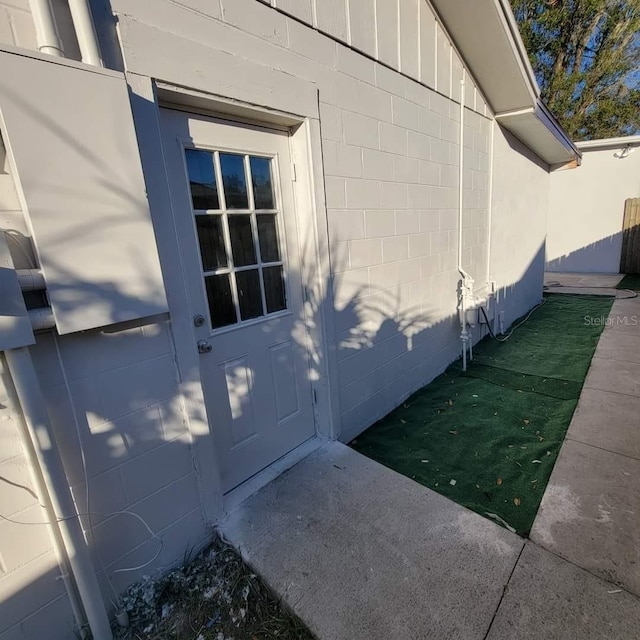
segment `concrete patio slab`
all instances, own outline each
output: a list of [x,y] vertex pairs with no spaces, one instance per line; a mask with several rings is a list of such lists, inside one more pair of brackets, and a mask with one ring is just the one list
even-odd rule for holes
[[584,287],[566,286],[555,286],[551,285],[549,286],[545,286],[544,291],[548,293],[570,294],[583,295],[594,295],[616,297],[620,292],[614,288],[594,287],[582,286]]
[[640,627],[640,600],[625,591],[619,591],[610,584],[532,544],[527,543],[515,570],[486,640],[566,640],[574,638],[582,640],[637,640]]
[[594,389],[622,394],[627,394],[636,397],[640,395],[640,364],[626,361],[601,358],[596,354],[591,363],[584,385],[584,389]]
[[339,443],[329,443],[246,501],[223,522],[222,532],[280,594],[322,640],[361,640],[421,638],[472,640],[484,638],[523,545],[522,539],[443,497]]
[[616,453],[640,459],[640,398],[627,395],[591,389],[584,389],[566,436],[574,440]]
[[606,287],[615,288],[623,278],[623,274],[601,273],[583,273],[561,272],[546,272],[544,276],[544,286],[551,286],[555,285],[581,287]]
[[635,459],[571,440],[566,439],[546,490],[531,533],[531,539],[545,548],[603,578],[623,586],[636,595],[640,595],[640,461]]

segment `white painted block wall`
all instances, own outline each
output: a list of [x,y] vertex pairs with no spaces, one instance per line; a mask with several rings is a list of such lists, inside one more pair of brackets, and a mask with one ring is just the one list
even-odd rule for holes
[[[299,98],[274,69],[313,83],[318,91],[335,316],[334,346],[338,363],[338,395],[341,435],[346,441],[397,405],[403,398],[436,375],[457,355],[459,330],[456,318],[460,105],[449,98],[458,96],[462,66],[426,2],[404,3],[387,2],[383,10],[397,16],[400,34],[375,18],[383,3],[336,0],[329,15],[325,2],[316,2],[309,26],[294,19],[256,0],[223,1],[219,12],[217,3],[157,2],[153,7],[119,0],[112,3],[117,14],[126,70],[218,94],[220,81],[207,69],[224,64],[223,52],[233,55],[236,77],[224,81],[226,95],[295,113]],[[470,82],[471,109],[465,110],[463,265],[476,279],[478,289],[485,288],[490,120],[484,116],[486,106]],[[437,84],[436,67],[444,95],[419,82],[421,75]],[[382,50],[401,73],[375,61]],[[413,48],[416,64],[410,65],[404,37]],[[265,77],[269,78],[270,96],[260,97]],[[242,66],[241,58],[257,64]],[[358,20],[340,20],[357,14]]]
[[640,197],[640,147],[632,148],[632,152],[625,158],[615,157],[622,147],[583,151],[582,165],[575,169],[554,172],[551,177],[546,263],[547,271],[619,273],[620,264],[625,199]]

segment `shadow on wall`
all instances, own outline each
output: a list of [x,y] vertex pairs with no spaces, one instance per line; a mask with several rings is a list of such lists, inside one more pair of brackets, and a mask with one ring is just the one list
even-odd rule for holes
[[[107,329],[56,337],[51,333],[40,334],[32,351],[55,434],[82,523],[86,530],[105,600],[114,603],[122,590],[142,576],[170,568],[207,541],[210,531],[202,506],[204,493],[212,489],[202,482],[203,463],[194,452],[202,439],[216,441],[216,415],[207,415],[195,382],[200,379],[199,367],[179,372],[176,366],[175,335],[167,313]],[[336,353],[338,399],[344,439],[349,439],[381,417],[444,370],[460,354],[460,329],[456,308],[459,279],[454,265],[440,273],[420,272],[420,277],[390,280],[381,272],[376,280],[358,281],[345,256],[334,251],[330,258],[334,276],[319,285],[307,303],[307,315],[298,317],[292,338],[299,341],[309,324],[319,326],[322,312],[332,313],[336,330],[326,347]],[[59,571],[54,567],[37,575],[18,564],[0,579],[0,631],[26,637],[69,638],[70,623],[64,606]],[[501,287],[500,308],[517,308],[514,318],[535,304],[542,287],[542,247],[534,254],[519,281]],[[106,298],[103,284],[79,281],[69,274],[64,288],[70,305],[95,298],[113,303],[112,317],[135,302],[114,287]],[[0,476],[0,492],[27,503],[27,507],[8,515],[17,522],[29,522],[42,516],[24,509],[36,506],[29,480],[17,483]],[[39,544],[49,550],[46,528],[3,522],[3,540],[20,541],[27,547]],[[35,266],[34,258],[26,252],[27,238],[16,237],[14,261],[18,267]],[[327,352],[311,353],[309,375],[313,380],[325,375]],[[159,243],[164,271],[180,269],[177,258]],[[307,264],[300,275],[303,282],[318,281],[317,264]],[[83,458],[86,462],[90,499],[87,504]],[[194,421],[210,426],[208,431],[193,430]],[[482,327],[474,328],[474,341],[481,337]],[[230,398],[243,408],[246,398]],[[151,535],[138,517],[144,519],[157,538]],[[187,201],[182,215],[192,215]],[[61,251],[70,238],[60,237]],[[247,393],[240,384],[235,393]],[[195,338],[191,336],[196,364]]]
[[[174,357],[170,324],[164,316],[148,324],[110,332],[90,332],[56,338],[65,368],[65,382],[52,333],[40,334],[32,351],[69,480],[84,526],[88,529],[82,453],[86,456],[93,516],[93,536],[88,536],[105,598],[115,602],[117,595],[131,583],[181,562],[190,549],[206,543],[209,532],[201,507],[199,473],[193,450],[197,437],[187,427],[184,403],[191,401],[188,389],[180,388]],[[416,302],[415,288],[379,290],[357,286],[348,299],[336,303],[336,326],[341,328],[335,347],[339,354],[340,386],[347,390],[339,399],[365,411],[361,415],[373,415],[366,403],[377,402],[374,419],[384,416],[414,390],[431,380],[459,355],[459,327],[456,313],[443,314],[436,301]],[[60,598],[61,584],[57,568],[40,575],[24,574],[28,581],[4,592],[1,578],[0,632],[21,627],[25,637],[35,637],[33,630],[45,624],[48,638],[70,638],[68,612],[60,600],[52,602],[52,594]],[[138,514],[164,542],[156,559],[159,544],[140,522],[122,511]],[[28,527],[12,523],[6,531],[14,541],[23,538]],[[30,486],[16,486],[0,477],[1,492],[29,492]],[[48,604],[47,610],[21,621],[25,597],[33,610]],[[373,359],[382,362],[362,379],[350,380]],[[68,284],[78,295],[90,294],[92,287],[89,283]],[[504,289],[503,302],[518,294],[518,282]],[[320,375],[324,368],[321,355],[313,363],[310,375]],[[314,314],[319,314],[327,299],[317,298],[310,301]],[[343,275],[339,272],[326,287],[336,287]],[[16,514],[10,517],[24,523],[34,517]],[[132,572],[123,570],[152,561],[149,565]],[[74,412],[79,422],[80,443],[74,427]],[[339,269],[341,260],[334,255],[334,268]],[[352,416],[358,413],[349,407],[343,414]],[[216,427],[216,415],[210,417],[213,432]],[[204,409],[200,406],[201,420],[208,420]],[[481,336],[479,328],[475,329],[475,340]],[[369,425],[360,423],[355,431]]]
[[578,249],[560,257],[546,261],[545,270],[552,272],[571,272],[594,273],[603,272],[602,264],[608,264],[613,266],[608,272],[617,273],[619,269],[623,238],[622,229],[620,232],[609,236]]
[[530,259],[523,273],[517,281],[509,284],[502,284],[498,281],[499,285],[496,294],[496,320],[495,324],[496,330],[507,329],[513,322],[527,313],[541,299],[544,281],[545,263],[544,265],[545,248],[542,244]]
[[[116,605],[119,594],[134,581],[182,562],[190,550],[206,544],[210,531],[202,510],[200,471],[194,451],[198,438],[211,436],[190,433],[184,403],[199,412],[195,419],[208,423],[205,408],[181,382],[175,363],[172,329],[167,315],[160,315],[146,321],[59,337],[50,332],[39,333],[31,350],[68,480],[88,538],[105,601]],[[373,290],[367,286],[353,289],[349,298],[336,305],[335,323],[341,327],[338,349],[342,362],[358,354],[357,367],[359,371],[373,354],[382,361],[356,390],[356,382],[340,400],[361,407],[376,394],[386,390],[377,418],[401,402],[404,396],[434,376],[457,354],[446,346],[457,341],[459,330],[453,314],[435,321],[424,305],[410,302],[411,291]],[[70,638],[72,625],[58,570],[52,558],[50,571],[38,573],[15,565],[11,582],[0,576],[0,632],[21,633],[25,637]],[[30,480],[17,482],[0,475],[0,490],[7,503],[25,503],[27,507],[6,515],[16,522],[2,521],[3,539],[40,549],[49,549],[47,527],[17,524],[42,521]],[[68,281],[67,288],[71,301],[99,294],[100,288],[92,283]],[[29,238],[15,238],[24,251],[16,251],[15,260],[18,268],[35,264],[25,252]],[[324,354],[314,354],[309,377],[324,375]],[[327,302],[323,296],[310,299],[312,317],[317,317]],[[89,477],[90,500],[87,504],[83,460]],[[140,516],[163,543],[151,536],[142,522],[127,512]],[[127,306],[128,300],[112,291],[111,300]],[[298,339],[304,320],[299,318],[292,337]],[[399,397],[392,396],[408,384],[406,376],[411,376],[411,386]],[[323,285],[325,291],[336,285],[341,275]],[[182,378],[197,379],[200,371],[189,371]],[[11,397],[11,382],[4,371],[4,383]],[[211,430],[216,431],[216,415],[211,415]],[[236,406],[244,406],[246,398],[237,397]],[[247,391],[240,386],[235,389],[241,397]],[[403,381],[387,389],[389,380]],[[438,361],[428,358],[443,353]],[[0,412],[10,408],[0,404]]]

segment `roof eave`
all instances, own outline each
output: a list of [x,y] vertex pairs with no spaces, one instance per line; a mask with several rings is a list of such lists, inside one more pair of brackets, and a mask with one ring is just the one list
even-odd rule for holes
[[576,142],[576,147],[581,150],[584,151],[622,147],[629,146],[636,146],[640,145],[640,135],[635,135],[631,136],[627,136],[602,139]]
[[432,0],[437,13],[453,39],[468,68],[480,87],[499,123],[509,130],[546,163],[550,165],[557,165],[579,160],[581,154],[570,138],[540,99],[540,91],[518,30],[517,23],[507,0],[475,0],[471,3],[466,0]]

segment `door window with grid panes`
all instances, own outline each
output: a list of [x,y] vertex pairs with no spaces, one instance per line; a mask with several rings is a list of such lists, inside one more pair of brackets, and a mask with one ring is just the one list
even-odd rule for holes
[[287,301],[284,277],[283,253],[279,230],[279,209],[276,195],[273,158],[260,156],[199,149],[185,149],[186,163],[212,329],[217,329],[287,310]]

